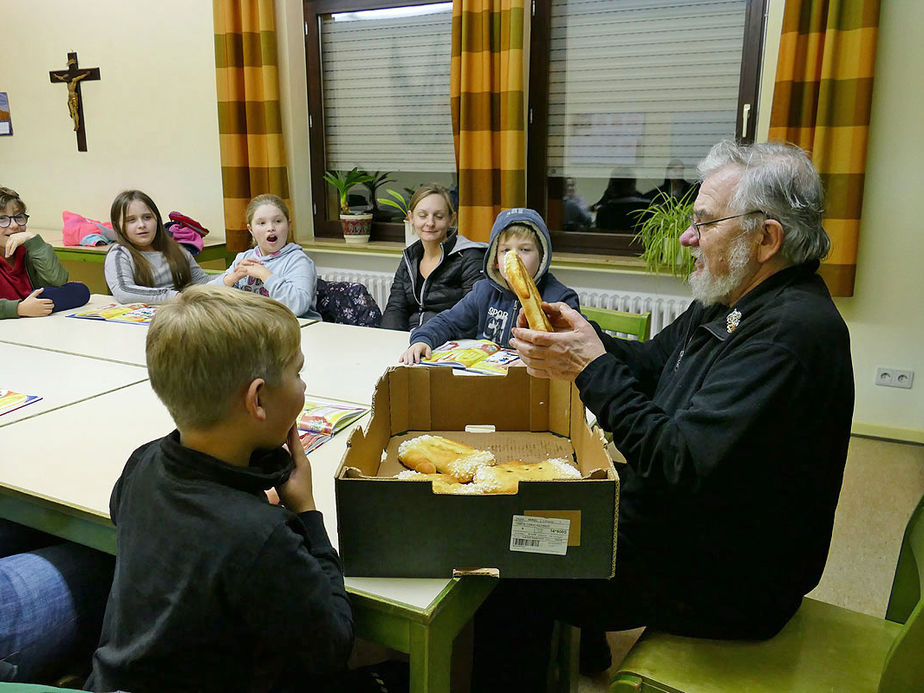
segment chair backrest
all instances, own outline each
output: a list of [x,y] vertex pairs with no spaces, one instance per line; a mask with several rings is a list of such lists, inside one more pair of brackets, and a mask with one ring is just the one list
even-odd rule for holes
[[607,309],[590,307],[582,307],[581,311],[584,316],[598,324],[603,331],[629,335],[641,341],[646,341],[650,338],[651,316],[650,312],[638,314]]
[[924,496],[922,496],[906,527],[901,547],[886,616],[890,620],[904,623],[903,628],[893,643],[887,655],[879,686],[879,692],[924,690],[924,614],[924,529]]

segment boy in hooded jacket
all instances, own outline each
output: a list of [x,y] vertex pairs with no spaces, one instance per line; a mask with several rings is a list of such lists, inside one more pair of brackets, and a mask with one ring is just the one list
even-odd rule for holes
[[452,308],[439,314],[423,325],[412,331],[410,338],[410,346],[398,360],[405,364],[419,363],[421,358],[430,356],[433,348],[453,339],[487,339],[507,348],[520,306],[518,299],[508,286],[503,274],[504,255],[514,248],[532,275],[544,302],[565,302],[576,310],[580,310],[579,300],[575,291],[562,284],[548,271],[551,261],[551,248],[550,235],[544,220],[536,211],[526,208],[512,208],[501,212],[494,222],[484,263],[485,278],[476,282],[471,291]]

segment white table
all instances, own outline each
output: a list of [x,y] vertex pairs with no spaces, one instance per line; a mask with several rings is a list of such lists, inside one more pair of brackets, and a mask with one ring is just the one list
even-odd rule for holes
[[[42,318],[20,318],[0,321],[0,342],[12,343],[121,363],[146,367],[145,346],[147,326],[143,324],[132,324],[72,318],[68,315],[118,303],[113,296],[93,293],[87,306],[56,313]],[[310,320],[299,318],[299,326],[311,324]]]
[[146,326],[139,324],[126,324],[66,317],[73,313],[102,307],[118,302],[111,296],[94,294],[87,305],[76,309],[58,312],[46,317],[10,319],[0,322],[0,341],[12,343],[133,365],[146,367],[145,352]]
[[[0,415],[0,429],[20,420],[34,417],[70,404],[136,383],[147,380],[147,370],[142,367],[108,363],[75,355],[54,352],[36,348],[0,342],[0,388],[28,395],[35,395],[43,398],[21,408]],[[47,429],[43,439],[54,431]]]
[[[3,455],[0,459],[0,516],[115,554],[115,531],[108,514],[110,492],[131,452],[142,444],[172,431],[174,424],[146,380],[36,417],[22,419],[1,430]],[[352,600],[357,635],[410,654],[412,692],[449,690],[452,642],[493,587],[490,578],[438,579],[346,578],[346,584]],[[329,534],[336,544],[336,513],[333,476],[345,451],[350,428],[310,453],[316,504],[321,511]],[[368,414],[352,428],[368,421]]]
[[321,397],[337,399],[370,405],[377,380],[389,366],[398,365],[398,358],[409,346],[409,333],[405,332],[318,322],[302,329],[302,351],[305,357],[305,365],[301,372],[309,394]]

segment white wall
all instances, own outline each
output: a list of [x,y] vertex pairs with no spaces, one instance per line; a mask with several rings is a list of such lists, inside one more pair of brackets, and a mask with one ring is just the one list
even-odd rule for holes
[[[182,0],[99,0],[77,3],[66,0],[2,0],[3,37],[0,41],[0,90],[9,93],[14,136],[0,138],[0,184],[17,189],[30,209],[32,227],[61,229],[61,212],[66,209],[107,221],[112,200],[120,190],[134,186],[150,194],[164,215],[175,209],[198,219],[217,237],[224,238],[224,225],[216,102],[212,2]],[[50,82],[48,71],[66,69],[66,53],[77,50],[80,67],[100,67],[101,80],[81,83],[88,152],[78,152],[67,105],[67,87]]]
[[[837,300],[837,305],[850,326],[856,382],[855,430],[924,442],[924,269],[924,233],[921,228],[923,211],[921,190],[924,179],[924,137],[920,134],[924,102],[924,48],[919,31],[909,31],[909,27],[924,27],[924,4],[915,0],[891,0],[882,3],[872,109],[855,297]],[[913,390],[885,388],[873,385],[876,365],[915,370]]]

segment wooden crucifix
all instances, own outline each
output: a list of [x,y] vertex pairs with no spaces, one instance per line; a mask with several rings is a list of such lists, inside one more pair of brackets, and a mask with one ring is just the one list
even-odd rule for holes
[[78,68],[77,52],[67,52],[67,70],[49,71],[51,83],[66,83],[68,88],[68,104],[69,114],[73,122],[77,138],[78,151],[87,151],[86,138],[84,123],[80,81],[100,80],[100,68]]

